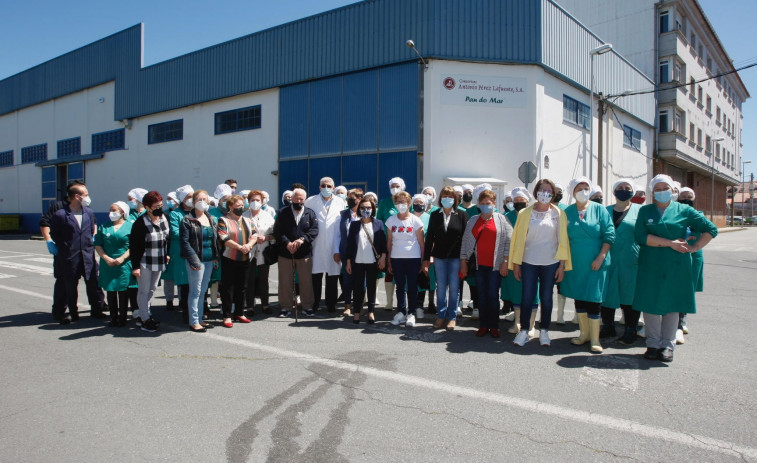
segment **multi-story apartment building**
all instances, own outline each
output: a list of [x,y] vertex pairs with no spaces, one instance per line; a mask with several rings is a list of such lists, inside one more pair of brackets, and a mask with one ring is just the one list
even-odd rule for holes
[[697,0],[672,0],[668,1],[640,0],[629,2],[598,0],[560,0],[560,4],[602,39],[612,43],[614,48],[657,83],[657,138],[654,153],[654,172],[667,174],[697,192],[697,208],[712,216],[719,226],[724,225],[727,208],[727,187],[738,185],[740,178],[741,154],[742,104],[750,96],[725,49]]

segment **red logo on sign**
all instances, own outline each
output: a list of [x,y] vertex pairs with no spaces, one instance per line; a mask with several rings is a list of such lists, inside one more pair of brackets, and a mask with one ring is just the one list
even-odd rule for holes
[[456,84],[455,80],[452,77],[448,77],[444,79],[443,84],[443,85],[446,89],[451,90],[455,88]]

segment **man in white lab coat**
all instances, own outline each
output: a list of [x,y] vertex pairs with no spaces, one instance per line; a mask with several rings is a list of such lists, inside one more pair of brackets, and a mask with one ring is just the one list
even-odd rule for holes
[[305,310],[306,315],[310,315],[319,308],[320,302],[323,277],[326,273],[326,305],[329,312],[335,312],[338,293],[338,280],[342,264],[335,262],[333,248],[334,235],[339,233],[339,222],[340,214],[346,207],[346,202],[333,194],[335,184],[332,178],[325,177],[320,180],[320,194],[309,197],[305,202],[305,206],[313,210],[317,217],[319,233],[313,244],[313,264],[312,277],[314,297],[314,306]]

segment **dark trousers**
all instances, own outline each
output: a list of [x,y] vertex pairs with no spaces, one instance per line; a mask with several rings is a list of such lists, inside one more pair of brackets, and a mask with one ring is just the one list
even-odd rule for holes
[[179,290],[179,306],[181,309],[184,323],[188,325],[189,319],[188,305],[189,293],[189,284],[184,284],[182,285],[177,285]]
[[501,277],[498,270],[491,267],[478,266],[475,272],[476,283],[478,290],[479,307],[480,316],[479,320],[480,324],[480,328],[499,329],[499,293]]
[[127,318],[127,310],[129,303],[129,290],[125,291],[107,291],[106,295],[112,322],[121,322],[125,323]]
[[63,273],[57,264],[57,257],[54,257],[54,263],[53,265],[55,282],[53,292],[53,298],[52,313],[55,320],[59,321],[64,317],[66,308],[66,286]]
[[[479,308],[479,295],[477,286],[472,286],[469,284],[470,293],[474,308]],[[459,293],[459,301],[462,302],[463,300],[463,290],[466,279],[461,279],[459,287],[460,288]]]
[[[128,288],[126,292],[128,297],[128,306],[130,306],[133,313],[138,313],[139,308],[138,303],[137,294],[138,296],[138,288]],[[110,306],[110,301],[109,304]]]
[[522,296],[521,305],[520,323],[522,328],[527,330],[530,325],[531,316],[538,285],[541,304],[541,314],[540,329],[548,330],[550,325],[553,306],[553,289],[555,282],[555,274],[560,262],[558,262],[548,265],[532,265],[524,262],[521,266]]
[[398,311],[406,315],[409,314],[415,315],[418,300],[417,291],[417,284],[418,276],[421,266],[421,258],[392,258],[391,263],[395,283],[396,301]]
[[352,283],[352,299],[355,303],[353,307],[353,313],[360,313],[365,295],[367,290],[367,304],[368,312],[372,313],[375,307],[376,293],[376,283],[378,268],[376,263],[370,264],[362,264],[356,263],[352,265],[351,285]]
[[[78,317],[78,285],[80,277],[85,276],[85,285],[87,294],[91,308],[91,315],[95,316],[102,315],[104,298],[102,291],[98,286],[97,277],[97,272],[92,272],[91,278],[87,279],[85,275],[84,263],[80,262],[79,267],[76,272],[68,272],[64,270],[60,272],[63,276],[65,299],[71,316],[75,318]],[[53,313],[53,317],[57,320],[62,320],[65,316],[65,306],[63,309]]]
[[[354,288],[353,290],[354,271],[353,267],[353,275],[348,274],[344,268],[339,276],[339,279],[345,304],[352,304],[353,302]],[[358,303],[361,301],[356,301],[354,302]],[[368,265],[366,264],[360,264],[363,265]]]
[[597,302],[584,301],[578,300],[574,301],[576,312],[579,313],[587,313],[589,316],[589,318],[598,319],[600,318],[601,308],[601,303]]
[[[326,275],[326,306],[329,311],[334,311],[336,307],[336,303],[338,296],[338,275]],[[324,273],[318,273],[316,274],[312,274],[312,282],[314,298],[314,301],[312,309],[316,310],[319,308],[321,296],[322,284]]]
[[250,263],[247,273],[246,282],[246,307],[250,309],[254,308],[256,297],[260,298],[262,307],[269,307],[269,275],[270,265],[257,265],[257,259],[253,259]]
[[221,294],[223,318],[230,318],[232,311],[232,303],[234,306],[234,315],[241,316],[244,314],[246,285],[247,281],[247,275],[249,268],[249,261],[236,261],[223,256],[222,261],[221,281],[219,287]]

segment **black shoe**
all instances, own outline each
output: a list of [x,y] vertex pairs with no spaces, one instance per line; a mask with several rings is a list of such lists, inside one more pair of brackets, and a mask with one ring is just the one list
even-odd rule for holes
[[360,320],[358,319],[354,319],[352,320],[353,324],[359,324],[360,322]]
[[279,318],[288,318],[292,316],[291,312],[286,310],[282,310],[279,315]]
[[160,325],[161,322],[160,321],[156,319],[151,316],[150,315],[149,321],[153,322],[156,325]]
[[153,319],[149,319],[145,322],[141,324],[143,325],[139,328],[143,331],[150,332],[155,332],[159,330],[159,326],[155,323]]
[[190,330],[193,332],[199,333],[203,333],[207,331],[208,330],[204,327],[198,328],[194,328],[190,326]]
[[618,339],[618,342],[623,345],[631,345],[635,343],[638,337],[635,330],[630,329],[626,328],[624,335]]
[[108,324],[107,326],[110,327],[117,327],[119,326],[119,322],[116,320],[111,320]]
[[67,325],[71,323],[71,320],[67,317],[60,320],[59,319],[59,324],[62,325]]
[[426,313],[432,314],[436,314],[437,313],[437,309],[435,305],[436,304],[429,304],[428,309],[427,307]]
[[658,349],[659,359],[663,362],[672,362],[673,360],[673,349],[669,348]]
[[648,360],[658,360],[659,358],[659,354],[658,349],[652,348],[647,348],[647,349],[643,355],[644,358]]
[[174,306],[173,301],[166,301],[166,311],[172,311],[174,310]]
[[315,316],[315,312],[314,314],[313,310],[305,310],[304,313],[306,316],[311,317]]
[[127,321],[124,319],[119,319],[117,323],[117,326],[120,327],[125,327],[127,325]]
[[272,315],[272,309],[271,311],[270,307],[264,307],[262,310],[263,313],[267,315]]
[[327,311],[330,313],[334,313],[336,312],[336,308],[334,307],[328,307]]
[[602,338],[616,337],[617,333],[614,324],[609,325],[605,325],[603,324],[600,330],[600,334],[599,337]]
[[79,321],[80,317],[78,313],[72,313],[70,317],[70,322],[74,322]]
[[367,323],[371,325],[375,324],[375,319],[370,319],[370,317],[367,321]]

